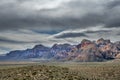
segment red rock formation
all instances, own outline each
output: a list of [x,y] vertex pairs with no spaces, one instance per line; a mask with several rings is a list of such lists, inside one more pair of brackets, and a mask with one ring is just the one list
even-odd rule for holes
[[116,56],[116,59],[120,59],[120,54],[119,52]]

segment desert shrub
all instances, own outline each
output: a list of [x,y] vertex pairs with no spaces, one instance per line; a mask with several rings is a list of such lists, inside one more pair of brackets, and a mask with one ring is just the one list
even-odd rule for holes
[[23,67],[13,68],[4,69],[0,69],[0,80],[119,80],[120,78],[120,65],[115,65],[111,64],[106,66],[107,65],[97,65],[92,64],[91,66],[91,64],[87,65],[89,64],[84,65],[80,64],[81,65],[69,65],[65,67],[55,66],[38,65],[32,66]]

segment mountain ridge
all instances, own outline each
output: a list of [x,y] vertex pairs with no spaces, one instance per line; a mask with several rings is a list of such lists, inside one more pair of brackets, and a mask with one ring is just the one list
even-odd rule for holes
[[72,45],[67,43],[63,44],[55,44],[51,47],[47,47],[43,45],[39,44],[41,45],[36,45],[31,49],[22,50],[18,50],[12,51],[8,53],[4,56],[5,57],[0,59],[11,60],[21,60],[26,59],[26,60],[31,58],[35,58],[47,60],[55,60],[62,61],[60,60],[65,61],[76,61],[87,62],[100,61],[116,59],[120,59],[120,41],[114,42],[114,43],[112,42],[108,39],[104,40],[106,39],[101,38],[96,41],[92,41],[87,39],[83,39],[78,45]]

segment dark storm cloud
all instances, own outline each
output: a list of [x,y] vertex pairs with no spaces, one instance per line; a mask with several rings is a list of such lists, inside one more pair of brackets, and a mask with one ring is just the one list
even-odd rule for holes
[[[119,6],[119,2],[118,0],[110,1],[96,1],[96,2],[93,0],[91,2],[89,1],[76,0],[72,1],[72,0],[67,3],[60,5],[60,7],[57,7],[52,9],[48,9],[44,8],[40,10],[29,9],[28,10],[26,6],[25,8],[26,8],[25,10],[23,6],[20,5],[26,2],[30,2],[28,0],[24,0],[20,1],[16,0],[10,0],[14,2],[3,3],[3,5],[1,2],[0,9],[1,9],[0,14],[0,30],[18,29],[25,28],[37,28],[41,30],[62,30],[72,28],[82,28],[104,24],[109,27],[115,27],[120,25],[120,17],[111,17],[109,20],[109,17],[114,15],[112,14],[118,14],[116,13],[112,13],[108,11],[111,11],[111,10],[105,10],[108,9],[110,9],[110,7],[114,7],[118,7]],[[112,8],[112,11],[114,11],[114,12],[118,11],[118,9],[114,9]],[[100,11],[96,11],[99,10],[99,6],[101,8],[103,8],[104,9]],[[97,6],[97,5],[99,2],[102,3]],[[106,2],[109,2],[104,5],[102,5]],[[36,0],[36,3],[40,1]],[[28,3],[28,5],[32,5],[30,4]],[[107,6],[108,4],[107,8],[106,8],[106,4]],[[68,11],[68,12],[65,11],[69,10]],[[98,6],[98,10],[97,8]],[[107,17],[108,19],[106,19]],[[34,5],[33,6],[34,8]],[[58,17],[59,16],[61,17]]]
[[0,49],[3,50],[11,50],[8,48],[0,46]]
[[101,15],[93,14],[87,14],[87,15],[80,18],[81,17],[76,18],[72,17],[64,17],[58,18],[46,17],[42,17],[42,15],[40,16],[41,15],[37,16],[37,17],[33,15],[34,16],[30,16],[25,18],[21,18],[17,16],[10,17],[8,18],[4,17],[0,17],[0,29],[2,30],[11,29],[28,28],[34,28],[32,27],[37,28],[43,30],[52,30],[54,31],[58,29],[59,30],[61,30],[73,28],[82,28],[91,26],[95,26],[100,24],[104,21],[102,21],[102,17]]
[[13,43],[14,44],[18,43],[22,43],[24,42],[18,41],[17,41],[5,38],[1,37],[0,38],[0,43]]
[[[41,6],[42,4],[40,3],[39,5],[40,7],[41,8],[36,10],[36,4],[37,6],[40,1],[38,0],[33,1],[25,0],[13,0],[7,1],[1,0],[0,7],[0,30],[6,30],[21,29],[26,29],[31,28],[38,29],[42,31],[54,31],[58,30],[59,31],[67,29],[76,28],[84,28],[91,27],[103,24],[106,27],[119,27],[120,25],[120,15],[119,17],[120,12],[119,10],[120,8],[119,3],[120,5],[120,1],[118,0],[111,0],[107,1],[101,0],[102,1],[97,0],[93,0],[89,1],[85,0],[86,1],[80,0],[71,0],[66,3],[62,3],[62,4],[54,8],[50,8],[45,6],[45,9],[42,5],[42,9]],[[45,0],[46,2],[49,1],[51,0]],[[50,4],[46,5],[49,6],[49,5]],[[57,0],[56,1],[57,3]],[[32,4],[33,3],[35,4]],[[33,7],[30,7],[31,6]]]
[[120,33],[116,34],[119,36],[120,36]]
[[115,28],[120,27],[120,15],[119,17],[120,11],[120,1],[118,0],[114,0],[110,2],[109,2],[106,7],[106,12],[105,13],[106,17],[104,21],[105,26],[109,28],[113,27],[117,27]]
[[115,6],[120,6],[120,1],[118,0],[114,0],[110,2],[107,6],[107,7],[111,9],[112,8],[117,7]]
[[[0,0],[0,43],[2,47],[0,47],[0,49],[4,51],[4,50],[8,48],[12,50],[19,49],[24,49],[26,45],[27,46],[31,46],[34,44],[43,43],[49,45],[50,45],[56,42],[62,43],[66,41],[67,42],[76,42],[78,38],[80,39],[85,37],[86,38],[96,39],[100,37],[106,37],[111,39],[115,41],[120,39],[119,38],[119,34],[117,34],[120,30],[120,1],[118,0]],[[67,33],[61,33],[64,32],[67,31]],[[0,51],[1,55],[2,51]],[[4,47],[6,48],[1,48]]]
[[55,36],[55,38],[68,38],[81,37],[87,37],[87,35],[83,33],[74,33],[70,32],[72,33],[68,32],[70,33],[63,33],[59,35]]
[[106,29],[99,30],[85,29],[82,31],[83,30],[75,31],[75,30],[72,32],[68,31],[67,33],[67,31],[59,33],[53,37],[58,38],[69,38],[82,37],[88,37],[86,38],[90,37],[86,34],[92,34],[101,33],[99,34],[105,33],[112,32],[112,30],[104,30]]
[[120,19],[116,19],[114,20],[115,19],[112,20],[106,24],[106,27],[110,27],[108,28],[113,27],[117,27],[115,28],[120,27]]
[[17,44],[21,44],[34,43],[40,43],[40,41],[21,41],[9,39],[4,37],[0,37],[0,43],[4,43]]
[[106,33],[111,31],[113,30],[98,30],[96,31],[88,30],[83,33]]

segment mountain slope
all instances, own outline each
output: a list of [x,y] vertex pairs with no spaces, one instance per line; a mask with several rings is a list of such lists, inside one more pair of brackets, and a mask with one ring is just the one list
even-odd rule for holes
[[120,41],[113,43],[109,40],[106,40],[102,38],[96,41],[92,41],[85,39],[84,39],[80,42],[81,43],[77,45],[63,44],[55,44],[50,48],[51,47],[46,47],[42,45],[37,45],[31,49],[21,50],[12,51],[6,54],[7,55],[3,58],[6,59],[18,60],[34,58],[49,60],[47,59],[52,60],[57,60],[74,61],[101,61],[115,59],[117,58],[118,60],[120,57]]

